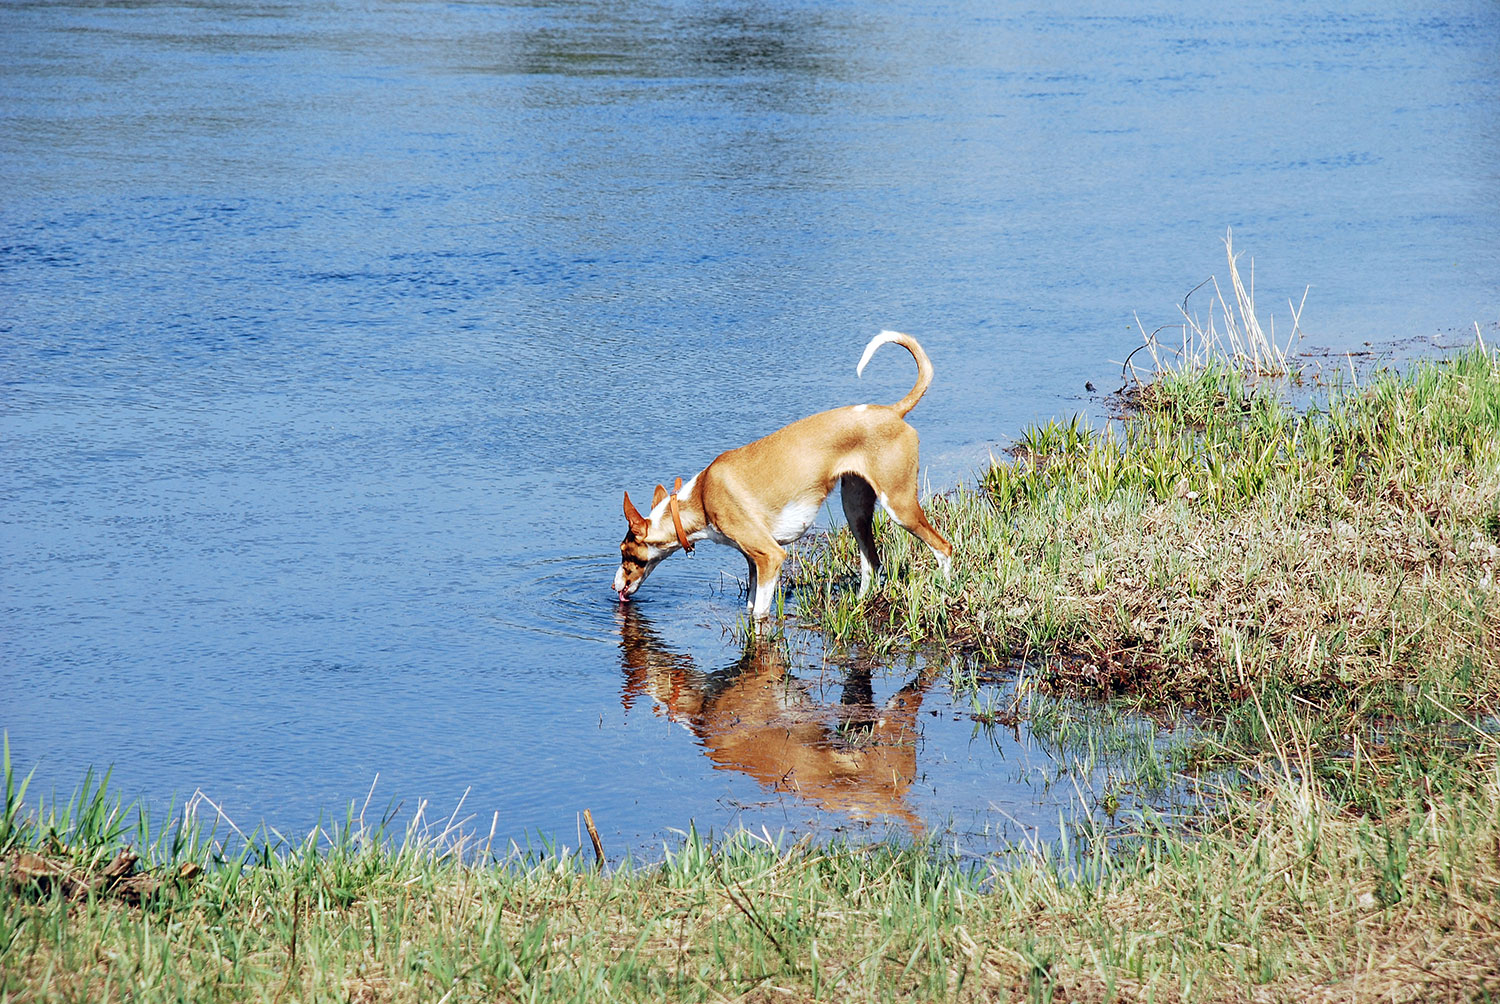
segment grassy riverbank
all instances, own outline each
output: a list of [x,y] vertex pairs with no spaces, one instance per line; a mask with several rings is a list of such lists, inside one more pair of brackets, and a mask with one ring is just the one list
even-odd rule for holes
[[933,503],[934,518],[959,548],[951,583],[899,531],[882,533],[889,576],[867,600],[825,584],[854,566],[852,542],[837,534],[803,557],[798,610],[837,640],[885,651],[916,643],[949,646],[977,676],[1028,667],[1013,715],[1045,691],[1117,695],[1151,708],[1193,709],[1207,738],[1176,754],[1184,776],[1232,765],[1244,779],[1187,833],[1151,820],[1066,850],[1019,849],[1004,859],[954,861],[939,848],[770,847],[749,837],[688,843],[663,863],[601,875],[579,858],[496,862],[418,837],[383,842],[353,825],[274,852],[262,846],[230,859],[189,835],[126,829],[128,813],[95,788],[64,807],[24,808],[10,766],[0,840],[0,1001],[923,1000],[1294,1000],[1471,1001],[1500,999],[1500,745],[1492,725],[1500,703],[1500,361],[1480,346],[1449,359],[1333,385],[1317,410],[1296,413],[1223,362],[1183,367],[1141,390],[1134,413],[1101,435],[1076,424],[1035,429],[974,487]]
[[1500,704],[1500,372],[1493,352],[1477,346],[1447,359],[1333,384],[1315,409],[1298,412],[1224,363],[1166,374],[1134,395],[1135,412],[1099,433],[1079,423],[1028,430],[1008,462],[996,462],[974,486],[931,501],[935,520],[957,545],[953,581],[944,583],[920,544],[886,524],[880,542],[890,559],[884,588],[868,600],[829,583],[847,579],[856,557],[848,534],[825,537],[799,565],[799,612],[838,641],[882,650],[935,642],[970,654],[979,665],[1035,664],[1049,689],[1131,697],[1144,703],[1236,716],[1260,728],[1250,697],[1267,704],[1297,703],[1342,730],[1393,719],[1435,723],[1493,712]]
[[[820,585],[854,560],[847,534],[826,538],[804,563],[800,611],[840,641],[870,647],[936,642],[965,653],[979,669],[1025,665],[1028,683],[1011,714],[1026,715],[1028,693],[1110,694],[1166,714],[1193,711],[1217,739],[1178,754],[1186,771],[1267,753],[1278,729],[1295,728],[1312,751],[1307,763],[1331,796],[1378,815],[1390,791],[1431,783],[1426,765],[1459,722],[1493,721],[1500,707],[1500,369],[1495,351],[1477,344],[1446,359],[1422,361],[1405,370],[1336,378],[1319,392],[1319,405],[1299,412],[1263,390],[1224,354],[1163,374],[1133,395],[1131,414],[1100,433],[1075,423],[1028,430],[1008,462],[995,462],[976,486],[933,501],[934,517],[959,547],[953,582],[940,581],[923,549],[901,531],[885,526],[881,544],[894,559],[882,592],[866,601]],[[1413,764],[1400,778],[1359,778],[1372,757]]]
[[275,853],[259,850],[225,860],[189,841],[142,842],[119,828],[125,815],[102,794],[77,800],[69,811],[21,818],[7,803],[0,899],[0,1000],[67,1001],[851,1000],[1123,1000],[1476,1001],[1500,997],[1500,784],[1491,747],[1479,755],[1455,756],[1424,785],[1388,764],[1368,764],[1367,782],[1396,781],[1377,814],[1352,814],[1327,799],[1305,775],[1268,769],[1264,784],[1226,798],[1221,815],[1192,837],[1144,830],[1129,841],[1085,847],[1067,864],[1033,852],[982,866],[948,861],[935,849],[768,847],[744,837],[710,846],[694,839],[661,865],[602,876],[577,858],[476,866],[415,839],[393,847],[348,831]]

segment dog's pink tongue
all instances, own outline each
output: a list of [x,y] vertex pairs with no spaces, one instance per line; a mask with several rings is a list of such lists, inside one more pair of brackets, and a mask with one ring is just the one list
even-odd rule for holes
[[617,590],[620,602],[624,603],[629,602],[629,596],[627,592],[623,590]]

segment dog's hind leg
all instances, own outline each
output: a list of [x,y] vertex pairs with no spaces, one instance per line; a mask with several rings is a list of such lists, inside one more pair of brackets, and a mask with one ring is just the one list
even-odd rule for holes
[[846,474],[840,480],[842,506],[851,532],[855,538],[859,550],[860,570],[859,596],[866,594],[877,579],[880,569],[880,561],[872,528],[872,520],[876,499],[876,492],[864,479],[856,475]]
[[917,499],[914,480],[909,489],[900,492],[894,497],[880,496],[879,500],[899,525],[926,543],[932,552],[945,579],[950,576],[953,545],[931,525]]

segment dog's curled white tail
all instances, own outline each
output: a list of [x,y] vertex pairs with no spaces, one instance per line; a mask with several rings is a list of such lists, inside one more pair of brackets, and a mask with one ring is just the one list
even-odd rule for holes
[[862,377],[863,370],[867,365],[879,347],[892,341],[908,337],[902,333],[890,330],[882,330],[868,343],[857,366],[857,377]]
[[902,345],[911,353],[918,367],[918,379],[912,390],[898,402],[892,406],[903,418],[919,401],[931,384],[933,376],[933,368],[925,352],[913,336],[891,330],[883,330],[867,344],[857,367],[857,377],[862,377],[863,370],[879,347],[892,342]]

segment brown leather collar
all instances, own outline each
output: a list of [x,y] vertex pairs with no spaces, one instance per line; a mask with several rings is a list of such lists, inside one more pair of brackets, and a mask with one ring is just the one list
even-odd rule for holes
[[681,520],[678,497],[683,485],[682,478],[676,478],[673,492],[669,499],[669,508],[679,543],[683,549],[689,552],[693,551],[694,546],[688,539]]

